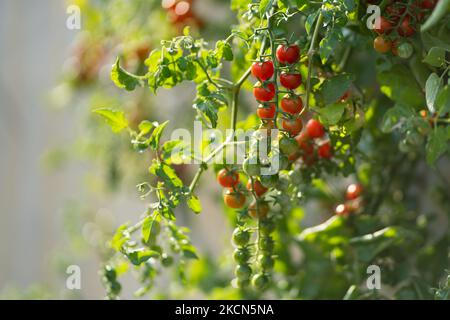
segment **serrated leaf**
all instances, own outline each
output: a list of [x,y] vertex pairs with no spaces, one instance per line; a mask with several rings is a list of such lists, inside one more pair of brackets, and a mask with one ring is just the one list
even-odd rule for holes
[[181,180],[177,175],[174,169],[166,164],[164,163],[159,162],[155,159],[149,169],[150,173],[155,175],[162,179],[166,186],[171,189],[182,188],[183,184]]
[[319,114],[320,114],[321,120],[325,120],[323,122],[328,125],[334,125],[338,123],[342,116],[344,112],[346,104],[342,103],[336,103],[327,106],[318,110]]
[[159,147],[160,139],[163,132],[165,128],[169,121],[165,121],[165,122],[157,126],[153,131],[148,141],[149,145],[153,150],[157,150]]
[[352,75],[345,74],[342,74],[329,78],[325,80],[321,87],[321,93],[323,97],[325,104],[329,104],[336,103],[344,94],[348,90],[353,79]]
[[439,67],[443,65],[445,62],[445,58],[446,52],[445,48],[438,47],[434,47],[429,50],[427,55],[423,61],[424,62],[430,65],[435,67]]
[[231,47],[229,43],[222,40],[221,40],[216,43],[216,52],[218,59],[223,59],[227,61],[232,61],[234,56],[233,57],[233,52]]
[[435,108],[434,104],[440,88],[441,84],[441,80],[437,74],[433,73],[431,73],[427,80],[425,86],[426,100],[427,106],[430,112],[433,113],[435,112]]
[[429,134],[427,143],[426,148],[426,154],[427,162],[431,167],[435,163],[438,158],[447,151],[449,147],[447,131],[445,127],[438,126]]
[[189,207],[193,212],[197,214],[201,212],[202,210],[201,202],[200,201],[197,196],[193,195],[190,195],[187,201],[187,203]]
[[98,114],[103,117],[103,118],[113,131],[114,132],[119,132],[124,129],[128,127],[128,122],[125,116],[124,112],[110,109],[108,108],[101,108],[93,110],[94,113]]
[[144,135],[148,134],[154,126],[155,125],[151,122],[147,120],[142,120],[138,127],[140,131],[139,133],[141,136]]
[[161,156],[163,160],[170,163],[172,162],[177,163],[181,163],[183,159],[182,157],[184,152],[186,149],[186,144],[181,140],[170,140],[172,141],[167,141],[162,145],[161,150]]
[[145,84],[144,77],[139,76],[132,74],[121,68],[119,62],[118,58],[111,71],[111,78],[114,83],[117,87],[126,89],[126,90],[130,91],[134,90],[136,86],[144,86]]

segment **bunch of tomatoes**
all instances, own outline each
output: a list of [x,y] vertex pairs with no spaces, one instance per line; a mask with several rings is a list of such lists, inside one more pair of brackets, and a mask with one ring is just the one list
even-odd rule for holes
[[[406,39],[414,35],[418,30],[420,24],[436,5],[439,0],[424,0],[396,1],[392,0],[384,10],[382,14],[376,21],[376,25],[374,30],[378,35],[374,40],[373,45],[375,50],[380,53],[393,52],[391,53],[402,58],[409,58],[413,52],[413,47]],[[368,1],[368,3],[374,3],[374,1]]]
[[345,197],[345,202],[337,205],[335,209],[335,214],[339,216],[347,217],[353,213],[357,213],[362,206],[363,197],[362,199],[363,188],[360,183],[349,184],[346,190]]

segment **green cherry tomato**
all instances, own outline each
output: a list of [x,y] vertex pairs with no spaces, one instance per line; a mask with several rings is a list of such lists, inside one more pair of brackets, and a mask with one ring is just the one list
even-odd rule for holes
[[265,251],[270,252],[272,251],[274,246],[274,242],[272,238],[269,236],[265,237],[263,237],[260,241],[260,248]]
[[161,262],[162,266],[166,267],[170,267],[173,263],[173,257],[169,256],[168,255],[164,253],[165,254],[162,254],[161,258]]
[[252,271],[249,265],[247,264],[238,264],[235,270],[235,274],[238,279],[245,280],[249,279],[251,275]]
[[275,187],[278,182],[279,177],[278,174],[273,174],[275,175],[264,175],[260,176],[260,181],[263,186],[267,188],[271,188]]
[[233,254],[233,258],[236,263],[241,264],[245,264],[250,258],[250,253],[248,249],[238,248],[236,248]]
[[298,151],[299,150],[298,145],[295,139],[284,136],[280,139],[279,143],[279,147],[282,153],[286,155],[290,155]]
[[233,233],[232,239],[234,244],[237,246],[242,246],[240,247],[247,245],[250,239],[250,232],[247,231],[240,228],[236,228]]
[[243,165],[243,169],[245,173],[249,176],[259,176],[260,174],[260,165],[257,160],[257,159],[253,157],[248,157],[250,158],[245,159]]
[[267,286],[269,282],[269,279],[267,275],[261,274],[256,274],[252,279],[252,284],[256,289],[261,290],[265,289]]
[[274,265],[274,261],[273,258],[267,255],[259,255],[258,260],[258,262],[262,269],[268,271],[272,269]]
[[413,53],[413,48],[411,44],[407,42],[404,42],[400,44],[397,49],[398,55],[400,58],[407,59],[411,57]]
[[270,219],[263,219],[260,221],[260,225],[259,228],[263,235],[268,235],[272,233],[275,229],[276,227],[275,223]]

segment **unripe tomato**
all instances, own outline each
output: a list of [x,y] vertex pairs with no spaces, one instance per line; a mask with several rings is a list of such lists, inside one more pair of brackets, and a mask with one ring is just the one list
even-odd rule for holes
[[346,199],[349,200],[353,200],[359,197],[362,193],[362,187],[360,184],[356,183],[357,184],[351,184],[347,187],[346,194]]
[[250,254],[249,250],[245,248],[236,248],[233,254],[233,258],[236,263],[240,264],[244,264],[249,260],[251,255]]
[[318,151],[318,156],[321,158],[327,159],[331,159],[333,155],[333,151],[329,141],[326,142],[319,146]]
[[[289,166],[289,160],[287,156],[283,154],[279,154],[278,156],[279,164],[279,170],[286,170]],[[276,179],[279,180],[279,179],[280,178]]]
[[247,264],[238,264],[235,270],[235,274],[238,279],[243,279],[241,280],[249,279],[251,275],[252,271],[249,265]]
[[245,195],[241,192],[239,191],[235,191],[232,189],[227,189],[225,192],[224,196],[223,196],[225,204],[230,208],[236,209],[241,208],[244,206],[246,199]]
[[[387,34],[391,32],[392,30],[392,25],[390,21],[385,18],[386,17],[380,16],[376,21],[374,31],[379,34]],[[379,25],[377,28],[377,24],[379,23]]]
[[267,102],[273,99],[275,95],[275,87],[274,83],[270,83],[265,86],[264,86],[259,82],[254,86],[253,91],[253,93],[256,99],[259,101]]
[[266,252],[272,252],[272,251],[274,247],[274,243],[273,239],[269,236],[264,236],[266,237],[262,237],[261,241],[260,239],[259,245],[261,249],[262,250]]
[[254,77],[261,81],[265,81],[269,79],[273,76],[274,72],[274,67],[273,62],[269,60],[270,61],[258,62],[254,62],[252,65],[251,72]]
[[266,218],[269,211],[269,206],[267,202],[261,201],[255,202],[257,201],[254,201],[249,205],[248,210],[248,214],[253,218],[257,219],[261,219]]
[[236,186],[239,182],[239,174],[235,171],[231,171],[225,168],[223,168],[218,172],[217,176],[217,180],[222,187],[228,188],[232,188]]
[[248,279],[242,279],[236,278],[238,279],[235,279],[237,288],[243,288],[247,287],[250,283],[250,280]]
[[347,205],[343,204],[339,204],[335,209],[335,214],[338,216],[348,216],[349,212]]
[[290,73],[282,72],[279,77],[281,85],[286,88],[292,90],[297,88],[301,85],[302,81],[302,77],[300,73]]
[[300,49],[296,44],[288,46],[284,45],[279,45],[276,51],[276,55],[279,62],[283,64],[292,64],[296,63],[299,59],[300,55]]
[[275,229],[276,227],[275,223],[272,220],[268,219],[262,219],[260,222],[260,232],[261,230],[262,234],[267,235],[271,234]]
[[262,119],[273,119],[275,115],[276,111],[276,107],[275,103],[270,103],[267,105],[259,105],[257,112],[258,117]]
[[411,26],[410,21],[410,16],[406,16],[401,23],[400,26],[397,31],[398,32],[400,36],[407,37],[408,37],[412,36],[415,32],[414,28]]
[[411,57],[413,53],[413,48],[411,44],[407,42],[404,42],[399,44],[396,50],[397,54],[400,58],[407,59]]
[[312,142],[307,133],[306,130],[296,136],[295,139],[296,140],[298,145],[305,155],[306,154],[313,154],[314,150],[313,142]]
[[261,184],[261,182],[255,179],[253,181],[253,187],[252,185],[252,181],[250,178],[247,183],[246,188],[250,191],[254,191],[257,197],[260,197],[268,191],[268,189]]
[[258,258],[258,262],[261,267],[264,271],[269,271],[273,268],[274,264],[274,262],[273,258],[267,255],[259,255]]
[[392,45],[391,41],[381,36],[377,36],[374,40],[373,45],[374,48],[377,52],[382,53],[386,53],[391,50]]
[[282,125],[283,129],[287,131],[289,134],[294,136],[301,132],[303,125],[302,120],[299,118],[296,118],[292,119],[283,119],[282,121]]
[[268,286],[269,280],[268,276],[264,274],[256,274],[252,279],[252,284],[256,289],[261,290],[265,289]]
[[250,239],[250,232],[241,228],[236,228],[233,233],[232,238],[233,242],[236,246],[241,247],[247,245]]
[[311,119],[307,122],[306,127],[306,131],[307,135],[311,138],[321,138],[325,134],[325,130],[323,126],[318,120],[314,119]]
[[245,159],[243,163],[243,170],[248,176],[252,176],[252,177],[261,175],[260,174],[260,165],[256,158],[252,157],[248,157],[250,158]]
[[282,153],[289,156],[298,151],[299,151],[299,148],[297,143],[295,139],[285,136],[284,136],[280,139],[279,143],[279,147]]
[[170,267],[173,263],[173,257],[169,256],[168,255],[164,253],[163,255],[162,253],[161,259],[161,263],[163,267]]
[[285,112],[293,115],[301,112],[303,108],[303,103],[301,97],[296,95],[292,95],[286,94],[282,99],[280,105],[281,105],[281,109]]
[[260,181],[263,186],[267,188],[271,188],[275,187],[278,182],[279,177],[278,174],[273,174],[275,175],[261,175],[260,177]]

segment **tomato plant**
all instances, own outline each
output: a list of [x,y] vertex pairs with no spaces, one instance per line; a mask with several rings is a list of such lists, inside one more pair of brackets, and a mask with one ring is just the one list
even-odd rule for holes
[[[238,298],[261,298],[272,296],[283,298],[429,298],[427,289],[438,284],[448,263],[448,226],[441,226],[439,236],[430,237],[431,218],[448,219],[450,202],[446,178],[434,171],[446,157],[450,138],[449,49],[447,37],[449,30],[448,0],[442,0],[432,5],[412,0],[397,2],[380,1],[381,16],[379,27],[367,28],[367,1],[347,0],[307,2],[303,1],[233,0],[231,6],[237,17],[237,23],[229,33],[220,34],[213,44],[186,28],[176,37],[164,41],[149,54],[142,72],[131,73],[119,58],[112,68],[111,77],[116,86],[128,91],[149,89],[155,94],[189,82],[197,90],[192,104],[198,119],[206,129],[230,129],[220,145],[213,145],[215,134],[202,140],[203,153],[198,157],[181,139],[163,140],[169,123],[143,120],[135,128],[131,127],[125,112],[106,108],[94,110],[117,132],[127,132],[140,152],[150,150],[154,156],[149,169],[152,179],[139,185],[143,198],[149,201],[148,210],[134,226],[122,225],[111,240],[111,246],[117,253],[105,266],[103,279],[110,298],[118,297],[120,291],[117,278],[111,273],[122,263],[134,265],[142,274],[140,280],[144,293],[150,291],[161,264],[175,268],[183,284],[194,272],[189,266],[206,262],[191,241],[187,229],[176,225],[179,209],[186,206],[197,215],[203,210],[198,190],[205,172],[213,168],[223,192],[226,216],[234,231],[233,236],[235,266],[228,265],[224,270],[225,284],[217,273],[209,276],[224,294],[229,287]],[[423,188],[417,168],[433,173],[440,180],[439,191],[441,209],[429,217],[417,199],[417,188]],[[364,287],[367,267],[374,263],[383,269],[383,284],[394,289],[380,292]],[[198,169],[187,184],[175,170],[174,155]],[[242,161],[212,162],[239,146],[244,152]],[[238,140],[236,129],[252,131],[247,142]],[[335,185],[343,185],[353,180],[346,191]],[[316,225],[306,224],[305,213]],[[296,250],[303,253],[304,258],[297,260]],[[209,268],[216,269],[220,264],[211,262]],[[180,106],[180,113],[187,113],[186,106]],[[155,228],[161,228],[161,233],[155,236]],[[430,195],[432,188],[422,190]]]

